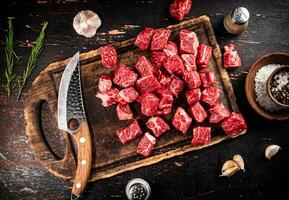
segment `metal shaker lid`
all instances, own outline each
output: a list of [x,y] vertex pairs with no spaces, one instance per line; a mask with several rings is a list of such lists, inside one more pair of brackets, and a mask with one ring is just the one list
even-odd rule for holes
[[250,15],[248,10],[244,7],[237,7],[239,8],[234,9],[231,15],[232,22],[236,24],[242,24],[246,23],[249,19]]
[[132,179],[126,186],[126,195],[128,199],[129,200],[148,200],[149,196],[150,198],[151,191],[150,184],[149,186],[148,182],[143,179],[139,178],[134,178],[136,179]]

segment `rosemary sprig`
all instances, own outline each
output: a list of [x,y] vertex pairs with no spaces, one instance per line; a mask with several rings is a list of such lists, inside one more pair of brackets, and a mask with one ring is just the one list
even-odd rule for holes
[[10,94],[11,96],[11,91],[16,85],[16,83],[14,82],[16,75],[14,72],[14,57],[18,59],[13,49],[14,47],[14,34],[13,29],[12,20],[10,17],[8,20],[8,32],[6,37],[6,41],[5,54],[6,64],[5,73],[6,83],[5,87],[9,98]]
[[48,22],[44,22],[42,29],[37,39],[36,40],[35,44],[32,48],[30,58],[29,56],[29,60],[25,69],[23,72],[22,77],[21,76],[18,80],[18,85],[19,91],[17,99],[18,101],[22,93],[24,87],[28,78],[29,78],[36,66],[37,59],[38,59],[42,51],[43,47],[44,40],[45,34],[45,30],[48,24]]

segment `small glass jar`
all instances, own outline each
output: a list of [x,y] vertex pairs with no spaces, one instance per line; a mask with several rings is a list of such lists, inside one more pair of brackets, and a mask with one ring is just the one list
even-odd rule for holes
[[246,8],[242,7],[239,7],[226,14],[223,21],[225,29],[230,33],[233,34],[240,34],[246,30],[249,22],[249,18],[250,16],[249,12]]

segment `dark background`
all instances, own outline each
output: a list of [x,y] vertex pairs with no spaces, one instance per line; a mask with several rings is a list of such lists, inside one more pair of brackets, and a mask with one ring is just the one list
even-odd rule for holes
[[[289,199],[289,156],[288,152],[289,138],[289,122],[274,122],[263,119],[254,112],[249,105],[245,96],[244,83],[247,72],[256,59],[267,53],[278,51],[289,52],[289,1],[278,1],[264,0],[254,1],[194,0],[192,8],[186,19],[202,15],[208,15],[212,22],[219,45],[222,47],[229,42],[235,43],[243,64],[240,68],[229,72],[240,109],[248,123],[248,130],[247,134],[236,139],[216,145],[212,147],[167,160],[157,164],[132,171],[104,180],[88,184],[82,199],[125,199],[124,189],[127,182],[132,178],[139,177],[146,179],[152,187],[152,199],[284,199]],[[169,0],[134,1],[130,0],[82,1],[73,0],[61,1],[17,1],[1,2],[0,35],[1,56],[0,73],[1,80],[0,95],[0,199],[70,199],[70,183],[53,176],[38,162],[28,144],[24,129],[23,106],[27,91],[35,77],[50,63],[72,56],[78,50],[84,52],[95,49],[102,45],[117,41],[121,41],[135,36],[144,26],[161,27],[176,23],[169,15],[168,10]],[[7,16],[15,16],[14,22],[16,46],[15,50],[20,59],[17,63],[16,71],[20,74],[25,66],[31,51],[30,44],[37,37],[43,21],[48,21],[44,51],[38,62],[37,67],[30,78],[20,101],[16,102],[16,93],[8,99],[4,87],[4,37],[7,31]],[[77,12],[84,9],[89,9],[98,13],[103,23],[96,36],[90,39],[77,35],[72,26],[72,21]],[[234,36],[224,33],[222,26],[222,20],[225,13],[238,6],[245,6],[250,12],[251,16],[248,29],[242,35]],[[242,155],[245,162],[246,172],[240,172],[229,178],[219,177],[222,165],[225,161],[237,153]],[[268,144],[279,144],[283,149],[270,162],[264,158],[264,150]],[[118,30],[124,34],[107,34],[112,30]],[[128,27],[124,25],[138,25]]]

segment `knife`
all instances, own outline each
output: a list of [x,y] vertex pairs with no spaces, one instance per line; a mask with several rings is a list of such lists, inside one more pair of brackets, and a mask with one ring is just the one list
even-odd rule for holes
[[78,51],[71,59],[67,65],[63,73],[60,84],[58,98],[58,128],[68,132],[76,142],[77,152],[77,165],[76,172],[71,193],[71,199],[77,199],[84,190],[90,175],[91,164],[92,156],[92,149],[90,133],[88,125],[86,118],[82,94],[81,81],[80,70],[79,55]]

